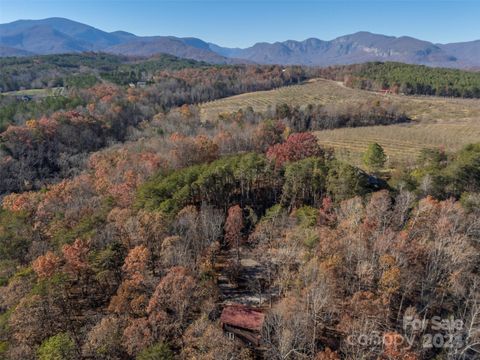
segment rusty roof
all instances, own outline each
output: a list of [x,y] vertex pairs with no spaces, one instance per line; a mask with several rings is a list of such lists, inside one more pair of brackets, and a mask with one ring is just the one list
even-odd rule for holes
[[221,315],[220,320],[223,324],[238,327],[249,330],[257,331],[261,331],[263,324],[265,316],[261,311],[242,305],[238,304],[234,305],[229,305],[224,308]]

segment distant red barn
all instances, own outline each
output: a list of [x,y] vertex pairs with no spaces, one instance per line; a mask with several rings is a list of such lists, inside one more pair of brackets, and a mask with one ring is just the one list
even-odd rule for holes
[[226,306],[223,310],[220,319],[222,327],[227,334],[232,339],[236,337],[245,342],[257,346],[259,346],[261,342],[261,332],[265,318],[265,314],[257,309],[238,304]]

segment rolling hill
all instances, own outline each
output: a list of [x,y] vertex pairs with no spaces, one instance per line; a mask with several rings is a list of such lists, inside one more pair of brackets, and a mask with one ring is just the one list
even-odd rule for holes
[[215,120],[220,115],[251,107],[256,111],[262,112],[281,104],[297,106],[317,105],[330,106],[349,106],[360,107],[365,103],[378,101],[387,102],[406,114],[412,121],[406,124],[399,124],[384,126],[371,126],[317,131],[316,135],[323,146],[334,148],[338,157],[361,166],[362,156],[370,143],[377,142],[385,149],[391,163],[408,163],[415,160],[422,148],[443,148],[449,151],[456,151],[466,144],[478,141],[480,134],[480,102],[475,99],[460,99],[420,96],[385,95],[373,92],[345,87],[342,83],[328,80],[316,79],[303,84],[285,87],[274,90],[242,94],[206,103],[201,106],[201,116],[203,120]]
[[27,56],[34,55],[33,53],[23,50],[6,46],[0,46],[0,57],[8,57],[23,56]]
[[210,63],[221,64],[231,63],[231,60],[201,46],[197,47],[190,45],[188,40],[172,37],[167,37],[160,36],[156,37],[146,37],[136,38],[130,41],[104,49],[102,50],[109,53],[134,56],[146,56],[148,57],[159,53],[163,53],[173,55],[177,57],[191,59],[208,62]]

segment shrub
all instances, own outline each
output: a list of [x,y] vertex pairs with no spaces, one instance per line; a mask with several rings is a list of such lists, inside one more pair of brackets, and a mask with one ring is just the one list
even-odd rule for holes
[[136,358],[138,360],[173,360],[174,356],[168,345],[163,343],[158,343],[160,344],[155,344],[145,349],[138,354]]
[[284,210],[280,204],[276,204],[266,210],[265,214],[262,218],[261,220],[262,222],[266,221],[270,221],[274,220],[280,216],[281,216],[284,211]]
[[318,213],[319,215],[318,209],[308,206],[303,206],[295,211],[295,215],[297,219],[297,222],[300,226],[309,227],[316,225]]
[[75,344],[73,340],[68,333],[60,333],[47,339],[41,344],[37,352],[39,360],[70,360],[74,358],[75,350]]
[[480,210],[480,193],[470,193],[466,192],[462,194],[460,201],[463,207],[469,212],[475,211],[476,210]]
[[382,147],[377,143],[373,143],[368,146],[368,148],[363,158],[364,163],[370,170],[377,171],[381,170],[384,166],[386,162],[387,158]]

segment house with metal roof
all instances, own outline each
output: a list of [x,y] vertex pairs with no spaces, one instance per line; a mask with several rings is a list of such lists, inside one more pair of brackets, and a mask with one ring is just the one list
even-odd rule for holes
[[220,321],[223,329],[229,338],[233,339],[237,338],[247,344],[258,347],[261,343],[261,333],[265,319],[265,314],[260,310],[239,304],[225,306],[220,317]]

